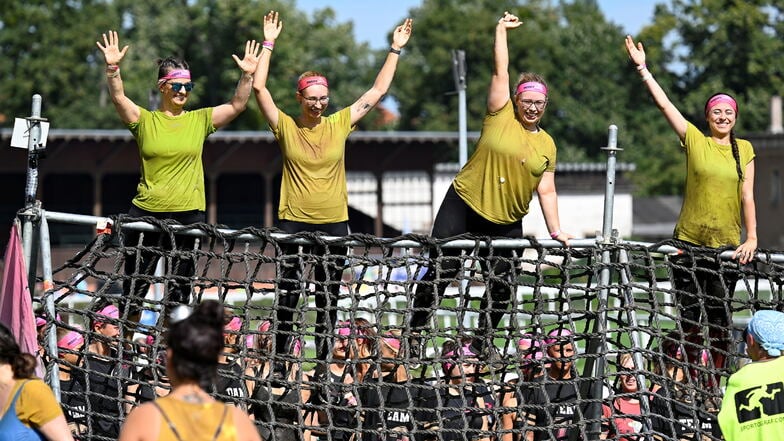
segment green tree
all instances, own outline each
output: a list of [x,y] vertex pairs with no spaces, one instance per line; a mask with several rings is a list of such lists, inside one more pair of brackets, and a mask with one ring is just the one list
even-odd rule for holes
[[[92,127],[107,119],[100,109],[86,105],[85,97],[96,96],[101,88],[97,82],[100,77],[86,61],[92,53],[98,36],[92,29],[107,28],[113,20],[113,8],[109,2],[84,0],[78,1],[30,0],[24,2],[18,1],[4,2],[2,15],[0,19],[0,70],[5,74],[0,86],[0,100],[3,104],[0,126],[13,126],[13,117],[23,117],[30,114],[31,95],[37,93],[43,96],[43,116],[49,118],[54,127]],[[90,26],[83,25],[89,17]]]
[[[265,2],[258,0],[183,0],[162,3],[150,0],[81,1],[49,0],[32,0],[7,4],[0,22],[0,70],[10,73],[0,85],[0,99],[4,104],[2,126],[12,126],[14,116],[29,116],[31,94],[40,93],[44,100],[44,114],[56,128],[121,128],[106,90],[103,57],[94,45],[104,31],[118,30],[121,44],[131,46],[121,68],[126,94],[141,106],[150,107],[156,97],[157,60],[169,56],[178,56],[187,60],[193,72],[196,87],[189,103],[191,108],[217,105],[229,101],[239,78],[239,71],[230,54],[243,54],[245,40],[264,38],[261,30],[263,13],[271,9],[279,10],[286,24],[273,56],[270,83],[279,106],[287,112],[296,112],[295,87],[297,75],[307,70],[319,70],[329,77],[332,88],[331,106],[337,108],[350,105],[371,87],[380,64],[366,43],[357,44],[353,36],[353,23],[337,23],[334,11],[328,8],[315,11],[309,16],[296,9],[293,0]],[[247,111],[227,128],[233,130],[262,130],[266,127],[251,97]],[[363,121],[364,127],[374,128],[372,117]]]
[[660,8],[655,15],[655,25],[662,21],[669,23],[675,19],[668,38],[664,40],[664,49],[674,54],[673,61],[666,67],[678,73],[675,103],[689,120],[704,127],[704,103],[709,96],[718,91],[726,91],[734,95],[739,102],[740,112],[738,132],[759,132],[767,129],[769,122],[769,100],[771,95],[783,92],[784,84],[780,59],[784,49],[784,24],[784,4],[778,0],[749,0],[745,1],[725,0],[673,0],[668,8]]

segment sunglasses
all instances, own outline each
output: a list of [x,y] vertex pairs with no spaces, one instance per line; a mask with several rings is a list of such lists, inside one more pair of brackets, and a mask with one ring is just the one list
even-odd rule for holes
[[174,92],[180,92],[180,90],[184,88],[186,92],[188,92],[192,91],[195,85],[193,82],[189,82],[185,83],[169,83],[171,87]]

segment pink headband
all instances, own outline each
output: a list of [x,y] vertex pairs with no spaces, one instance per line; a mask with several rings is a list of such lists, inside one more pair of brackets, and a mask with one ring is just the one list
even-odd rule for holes
[[567,337],[573,334],[569,329],[561,328],[557,328],[559,329],[555,329],[548,333],[548,337],[545,341],[546,345],[551,345],[558,342],[558,337]]
[[[35,323],[36,327],[40,327],[46,325],[46,320],[45,316],[36,316],[35,319]],[[59,313],[56,313],[56,321],[61,321],[61,317]]]
[[269,320],[265,320],[259,325],[258,330],[260,332],[268,332],[271,326],[271,322]]
[[737,113],[737,103],[733,98],[728,95],[724,94],[720,94],[711,98],[708,102],[706,106],[706,114],[715,106],[720,103],[726,103],[730,105],[733,109],[733,111]]
[[547,89],[545,85],[539,82],[532,81],[528,82],[522,83],[516,88],[516,94],[520,94],[520,93],[528,91],[537,92],[542,94],[546,96],[547,94]]
[[191,76],[190,71],[186,69],[177,69],[170,71],[164,76],[159,78],[159,81],[164,81],[172,79],[185,79],[190,80]]
[[382,337],[382,341],[386,344],[391,348],[397,351],[399,351],[401,347],[401,343],[400,340],[391,334],[387,334],[383,336]]
[[518,342],[518,353],[524,354],[523,358],[528,359],[532,359],[539,360],[543,358],[543,355],[541,349],[541,344],[536,340],[529,336],[521,338]]
[[299,80],[297,86],[297,91],[301,92],[308,87],[315,85],[322,85],[329,88],[328,83],[326,78],[322,76],[307,76]]
[[84,343],[84,339],[78,332],[74,331],[68,331],[57,343],[57,347],[63,349],[68,349],[72,350],[76,348]]
[[240,330],[242,323],[241,319],[240,318],[235,316],[224,326],[224,330],[233,331],[235,332]]
[[338,323],[337,331],[337,335],[341,337],[349,337],[353,335],[359,340],[364,340],[365,331],[361,329],[356,329],[351,327],[351,323],[347,321],[343,321]]
[[[472,351],[470,345],[464,345],[463,347],[459,348],[455,351],[451,351],[444,354],[443,358],[456,357],[456,353],[458,353],[464,357],[476,357],[479,355]],[[456,365],[450,361],[444,361],[443,366],[445,371],[450,371]]]
[[106,319],[119,319],[119,311],[117,307],[113,305],[107,305],[96,313],[97,316],[94,322],[97,325],[101,325],[105,323],[101,318],[102,317]]

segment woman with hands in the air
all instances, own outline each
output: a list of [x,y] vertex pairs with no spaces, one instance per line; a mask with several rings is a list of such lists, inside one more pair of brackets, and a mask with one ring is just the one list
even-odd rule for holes
[[[253,86],[257,102],[281,148],[283,164],[278,222],[278,228],[289,234],[305,231],[326,233],[331,236],[344,236],[348,234],[348,203],[344,156],[346,140],[358,121],[370,112],[387,92],[394,76],[402,48],[407,44],[412,32],[412,19],[407,19],[393,31],[391,46],[373,86],[351,105],[326,117],[330,90],[327,78],[319,72],[307,71],[300,75],[296,87],[296,98],[300,108],[298,116],[291,116],[278,108],[267,86],[269,67],[275,43],[284,26],[277,12],[271,11],[264,17],[264,37],[263,48]],[[337,302],[342,276],[342,261],[334,260],[316,266],[316,303],[318,310],[316,326],[316,342],[318,358],[325,360],[332,346],[324,340],[331,334],[337,318]],[[284,251],[293,258],[284,264],[280,287],[283,293],[276,311],[279,326],[276,339],[276,352],[280,353],[286,346],[286,339],[292,328],[293,314],[301,295],[300,278],[302,270],[296,259],[297,247],[293,246]],[[338,256],[346,254],[347,249],[339,247],[330,247],[330,254]]]
[[[228,124],[246,108],[251,91],[253,76],[259,61],[260,44],[255,41],[246,41],[244,58],[231,55],[242,72],[233,98],[225,104],[188,111],[185,107],[195,86],[187,62],[173,56],[158,61],[157,88],[160,94],[160,104],[158,110],[150,111],[134,103],[124,92],[120,65],[128,50],[128,45],[121,48],[117,31],[108,31],[97,44],[106,61],[106,74],[110,95],[120,119],[132,133],[138,145],[141,163],[141,177],[128,214],[133,217],[150,216],[161,219],[171,219],[183,224],[202,223],[206,221],[205,211],[206,207],[202,153],[205,139],[219,128]],[[139,258],[128,258],[125,265],[126,274],[153,275],[158,257],[143,251]],[[195,238],[178,236],[175,244],[168,244],[159,234],[144,234],[144,246],[157,245],[170,248],[193,250]],[[195,272],[192,259],[175,259],[170,270],[183,280],[189,279]],[[149,284],[142,279],[136,280],[131,294],[131,278],[126,278],[124,288],[125,295],[140,300],[146,295]],[[187,282],[175,282],[173,290],[169,293],[169,300],[179,303],[187,303],[190,290]],[[126,233],[126,244],[133,246],[138,245],[138,233]]]
[[[631,36],[627,36],[625,42],[627,52],[652,97],[669,124],[678,136],[687,158],[687,173],[683,204],[673,237],[686,245],[711,248],[736,247],[733,256],[743,265],[753,260],[757,244],[756,214],[754,196],[754,151],[750,142],[735,137],[734,129],[738,115],[738,103],[727,93],[715,93],[705,103],[704,113],[710,133],[707,137],[694,125],[686,119],[669,99],[646,66],[646,56],[642,43],[635,43]],[[720,368],[724,366],[730,339],[728,332],[732,313],[725,308],[733,296],[737,277],[735,271],[718,273],[721,266],[717,258],[718,251],[709,255],[687,253],[674,259],[673,280],[683,310],[684,328],[690,341],[701,342],[700,328],[709,323],[714,367]],[[741,243],[741,216],[745,224],[746,240]],[[698,268],[696,272],[680,270],[694,267]],[[700,321],[703,305],[706,315]],[[696,363],[696,354],[691,362]]]
[[[487,100],[487,111],[475,151],[455,178],[444,199],[434,222],[432,237],[446,238],[465,233],[497,237],[523,238],[522,220],[529,210],[529,204],[535,190],[551,237],[566,244],[572,236],[560,229],[555,182],[556,146],[552,138],[539,126],[548,102],[548,89],[543,78],[536,73],[522,72],[515,83],[514,96],[510,92],[509,57],[506,32],[523,24],[515,15],[505,12],[495,27],[494,64]],[[488,322],[493,329],[499,323],[511,299],[512,291],[509,284],[512,249],[495,249],[496,262],[491,268],[481,259],[489,286],[488,295],[482,299],[480,310],[489,312],[480,314],[480,329],[487,328]],[[457,259],[441,259],[440,268],[430,267],[417,288],[411,325],[413,331],[418,332],[425,328],[437,298],[441,298],[448,285],[462,267]],[[442,249],[444,256],[460,254],[459,249]],[[498,275],[508,280],[494,283]],[[482,339],[476,339],[474,344],[482,343]],[[434,297],[435,288],[441,295]],[[441,281],[434,285],[437,276]],[[486,249],[479,252],[487,254]]]

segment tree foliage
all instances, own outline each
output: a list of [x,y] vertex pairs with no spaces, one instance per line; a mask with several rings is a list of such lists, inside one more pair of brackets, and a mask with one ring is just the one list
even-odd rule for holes
[[[220,105],[231,97],[240,74],[230,54],[241,55],[246,39],[262,39],[262,14],[272,9],[280,11],[285,25],[272,57],[269,86],[278,105],[287,112],[296,112],[295,79],[306,70],[322,71],[330,79],[332,111],[351,104],[371,86],[388,50],[372,51],[367,44],[354,40],[352,22],[339,22],[330,7],[306,13],[297,10],[294,0],[178,0],[164,3],[150,0],[29,0],[5,4],[0,23],[0,70],[6,74],[0,85],[0,127],[10,127],[14,117],[29,115],[31,94],[40,93],[44,99],[44,114],[59,128],[117,128],[121,127],[106,91],[103,60],[94,43],[108,29],[118,29],[122,43],[131,46],[121,68],[127,95],[141,106],[154,106],[157,59],[176,54],[189,62],[197,85],[189,104],[193,107]],[[552,91],[543,126],[557,140],[560,161],[605,161],[600,148],[606,144],[609,124],[619,126],[620,161],[637,163],[636,182],[640,194],[674,194],[681,191],[685,166],[676,138],[641,84],[623,49],[624,30],[601,13],[595,0],[424,0],[408,14],[415,20],[413,37],[404,51],[390,94],[397,103],[400,117],[394,129],[450,131],[458,126],[458,104],[452,69],[452,50],[466,51],[468,129],[481,129],[492,64],[494,26],[505,9],[519,16],[525,24],[509,32],[510,76],[513,82],[521,71],[535,71],[546,77]],[[649,66],[672,100],[689,120],[704,128],[703,103],[708,96],[719,89],[734,94],[740,103],[739,135],[767,130],[769,97],[783,90],[781,55],[784,51],[784,6],[778,0],[664,0],[656,8],[653,22],[634,37],[645,44]],[[252,99],[247,110],[227,130],[267,130],[262,118]],[[372,117],[364,119],[361,128],[374,130],[387,128]]]

